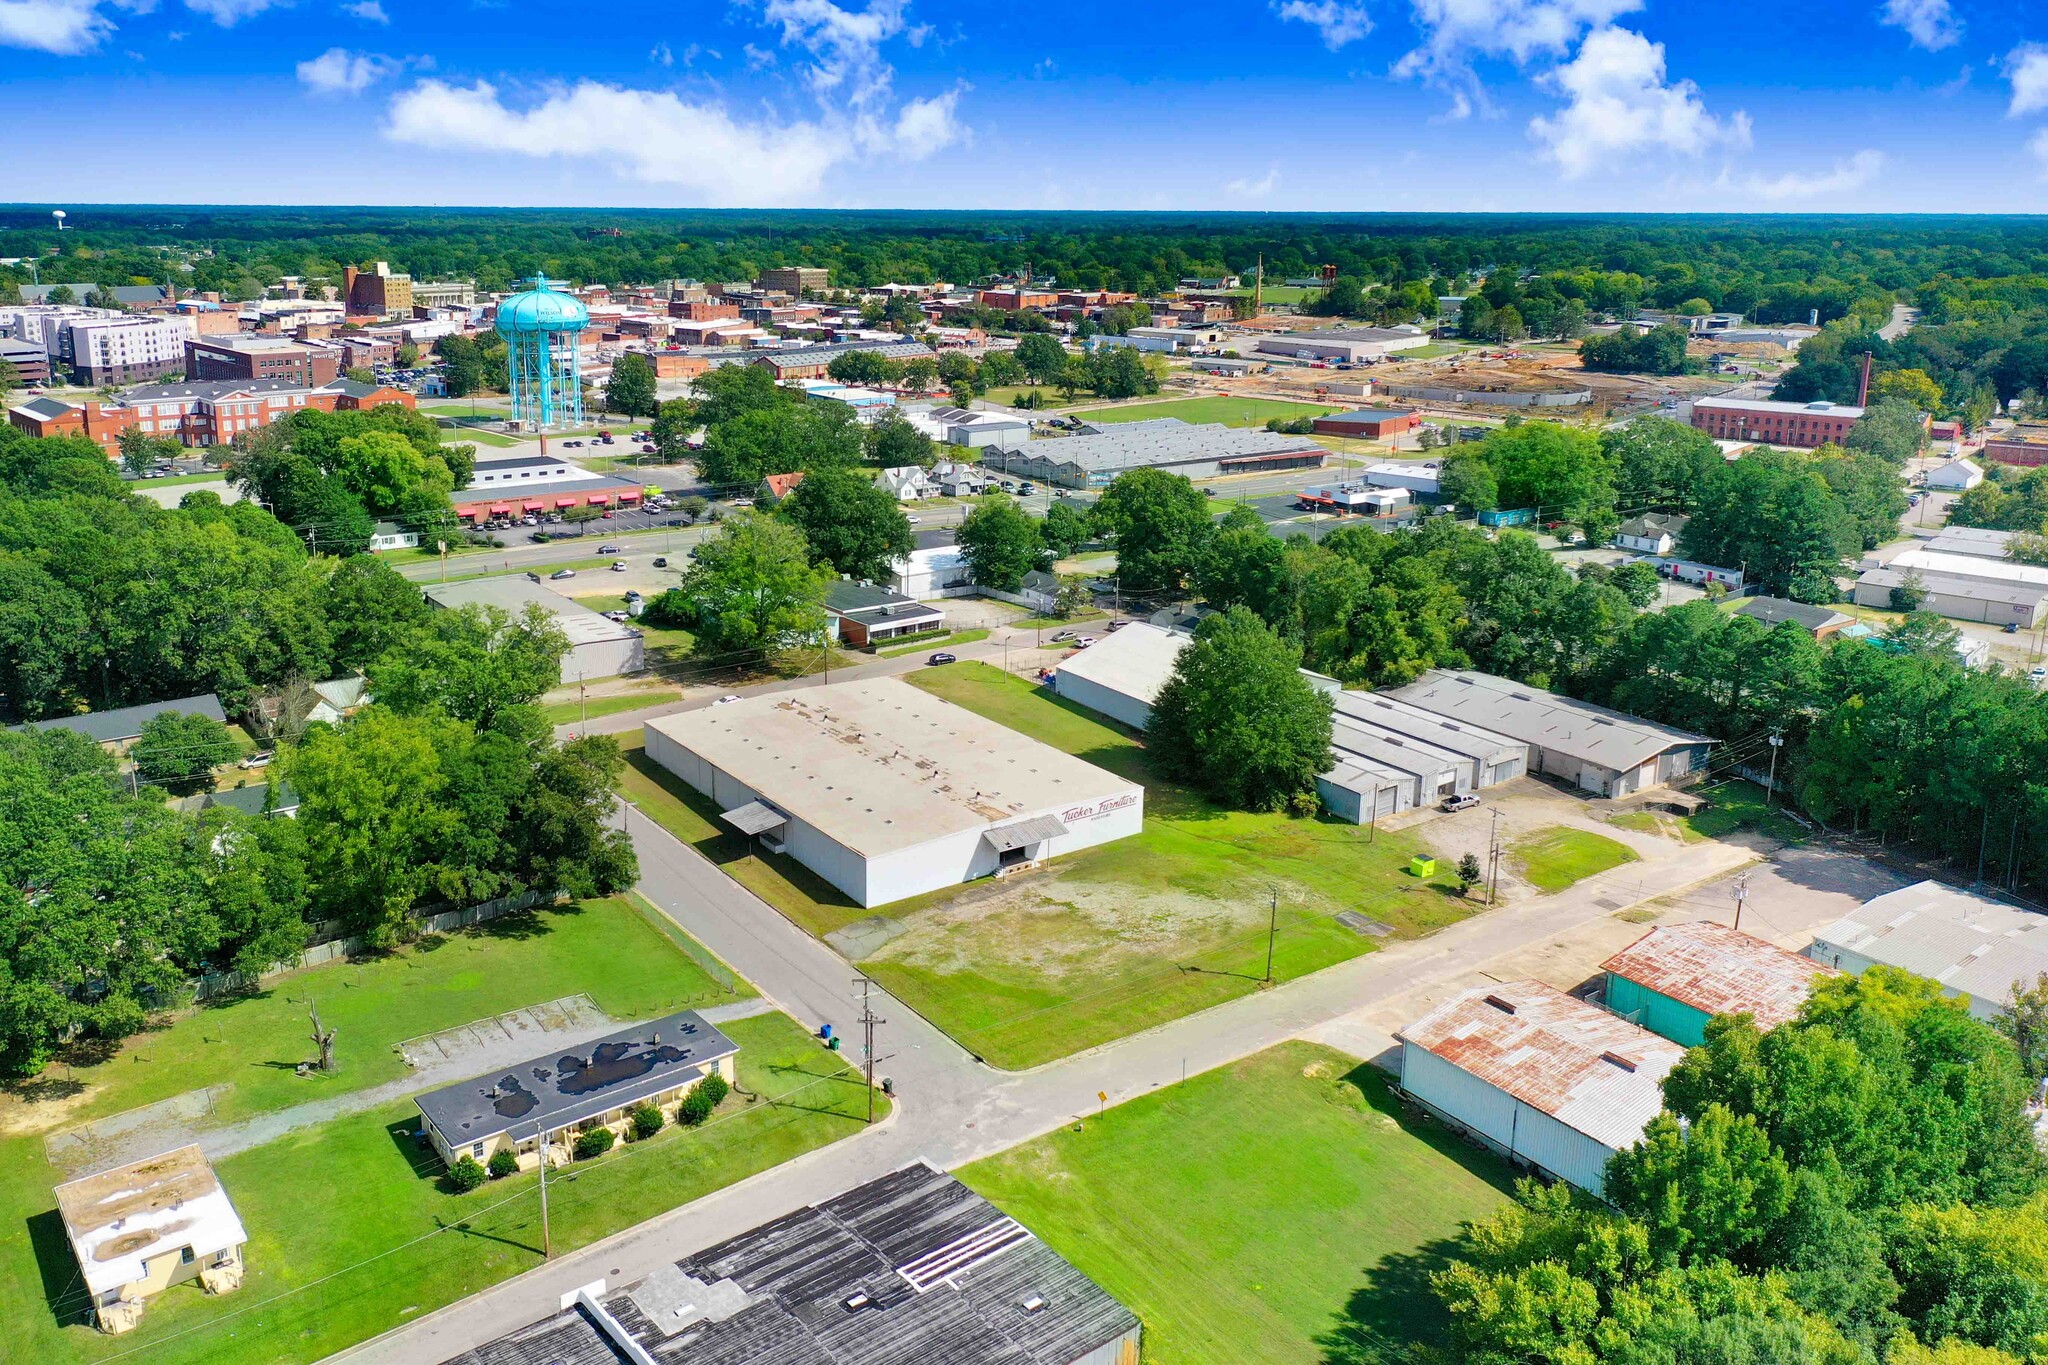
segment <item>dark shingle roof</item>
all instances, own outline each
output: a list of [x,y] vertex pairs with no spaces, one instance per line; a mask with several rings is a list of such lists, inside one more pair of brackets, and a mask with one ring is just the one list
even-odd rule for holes
[[567,1053],[552,1053],[417,1097],[417,1105],[451,1147],[481,1141],[509,1131],[527,1135],[559,1127],[639,1101],[692,1080],[705,1065],[738,1052],[738,1046],[694,1011],[685,1010],[656,1020],[637,1024]]
[[295,810],[300,803],[298,794],[288,781],[279,780],[275,788],[276,793],[274,805],[270,800],[271,786],[265,782],[224,791],[211,792],[206,799],[206,806],[226,806],[251,815],[263,815],[267,809],[279,813]]
[[1769,624],[1792,621],[1811,633],[1845,617],[1827,607],[1811,605],[1772,596],[1749,596],[1736,601],[1729,606],[1732,612]]
[[840,614],[869,613],[881,608],[914,608],[922,605],[909,598],[888,588],[866,583],[842,579],[834,581],[829,585],[824,604],[828,610]]

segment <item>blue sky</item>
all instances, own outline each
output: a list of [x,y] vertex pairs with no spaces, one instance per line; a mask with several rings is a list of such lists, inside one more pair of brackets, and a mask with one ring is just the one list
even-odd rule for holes
[[0,0],[0,120],[10,130],[0,197],[34,201],[1341,210],[2048,211],[2048,7],[2004,0],[1040,0],[1028,5],[955,0],[617,0],[573,5],[525,0]]

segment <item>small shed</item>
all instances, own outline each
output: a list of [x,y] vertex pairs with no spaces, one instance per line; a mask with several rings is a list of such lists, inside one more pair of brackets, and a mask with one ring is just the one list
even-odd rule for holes
[[1606,1004],[1610,1010],[1684,1047],[1701,1045],[1707,1021],[1718,1014],[1749,1014],[1764,1031],[1774,1028],[1796,1016],[1818,978],[1839,974],[1832,968],[1740,931],[1710,922],[1658,926],[1602,964],[1606,977]]

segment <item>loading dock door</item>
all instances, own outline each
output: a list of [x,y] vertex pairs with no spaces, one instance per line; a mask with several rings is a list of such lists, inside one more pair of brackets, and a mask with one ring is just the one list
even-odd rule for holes
[[1376,790],[1374,796],[1374,809],[1377,816],[1389,816],[1397,813],[1399,798],[1399,789],[1395,787],[1384,787]]

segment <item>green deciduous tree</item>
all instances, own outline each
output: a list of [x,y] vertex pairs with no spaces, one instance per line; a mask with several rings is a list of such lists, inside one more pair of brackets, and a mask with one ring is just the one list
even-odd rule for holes
[[657,409],[655,369],[652,360],[643,353],[628,351],[615,360],[604,393],[604,410],[632,417],[653,417]]
[[1019,343],[1014,354],[1017,361],[1034,384],[1045,385],[1058,383],[1065,372],[1069,356],[1054,338],[1041,334],[1032,334],[1024,337]]
[[907,559],[915,547],[915,538],[898,500],[877,486],[868,474],[854,469],[829,469],[807,475],[776,510],[802,532],[815,561],[856,580],[888,582],[897,563]]
[[1104,491],[1092,512],[1093,525],[1113,541],[1118,559],[1118,575],[1126,593],[1168,593],[1178,591],[1191,582],[1212,531],[1209,501],[1186,477],[1147,467],[1119,475]]
[[210,787],[213,768],[234,760],[239,752],[224,723],[201,714],[169,712],[152,717],[142,728],[130,755],[140,778],[181,796]]
[[717,486],[751,489],[770,474],[817,471],[859,464],[864,452],[862,431],[850,406],[834,402],[787,403],[746,412],[710,426],[698,464],[703,479]]
[[1874,455],[1897,471],[1925,448],[1928,438],[1920,409],[1914,403],[1898,398],[1880,398],[1871,405],[1851,429],[1844,443],[1849,451]]
[[1280,810],[1299,794],[1313,792],[1316,778],[1329,769],[1332,703],[1300,674],[1301,651],[1281,639],[1250,610],[1240,606],[1204,619],[1154,703],[1148,728],[1147,754],[1171,773],[1200,787],[1225,806],[1254,811]]
[[570,641],[551,615],[537,604],[530,604],[516,617],[499,608],[472,604],[458,608],[432,611],[397,640],[366,671],[372,692],[384,708],[411,716],[437,711],[485,730],[517,708],[528,706],[561,682],[561,663]]
[[1046,565],[1048,558],[1037,524],[1008,496],[997,494],[985,497],[961,524],[955,539],[967,561],[975,583],[984,589],[1003,592],[1016,592],[1027,574]]
[[941,452],[932,439],[901,415],[891,412],[865,429],[863,440],[866,458],[870,463],[883,468],[914,466],[929,468],[938,462]]
[[712,654],[779,647],[819,639],[825,623],[822,605],[831,574],[812,566],[810,548],[797,528],[763,514],[746,512],[727,519],[717,536],[700,544],[696,560],[673,595],[696,631],[700,650]]

